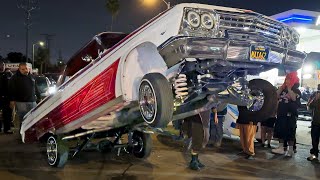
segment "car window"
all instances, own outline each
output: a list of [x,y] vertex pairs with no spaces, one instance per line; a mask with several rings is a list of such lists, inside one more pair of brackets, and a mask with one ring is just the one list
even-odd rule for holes
[[72,76],[86,66],[93,60],[97,58],[99,56],[99,52],[102,52],[112,47],[127,36],[127,34],[121,33],[101,33],[94,38],[71,57],[66,65],[66,67],[64,73],[65,76]]
[[47,90],[49,86],[46,78],[44,77],[37,77],[35,78],[37,87],[40,92],[41,93],[45,93]]

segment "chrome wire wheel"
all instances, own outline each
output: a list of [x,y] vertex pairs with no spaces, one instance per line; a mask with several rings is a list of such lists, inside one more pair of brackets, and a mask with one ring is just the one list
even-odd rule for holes
[[142,138],[143,137],[137,136],[133,138],[133,153],[140,153],[142,152],[144,147],[144,143]]
[[141,113],[146,122],[149,124],[153,123],[157,112],[157,103],[155,93],[151,83],[147,80],[146,79],[141,82],[139,90],[139,104]]
[[56,139],[52,136],[48,138],[47,143],[47,156],[49,165],[54,166],[56,164],[58,156],[58,145]]
[[248,105],[247,109],[253,112],[258,111],[263,107],[265,97],[264,96],[264,95],[260,89],[254,89],[250,91],[251,101],[252,102]]

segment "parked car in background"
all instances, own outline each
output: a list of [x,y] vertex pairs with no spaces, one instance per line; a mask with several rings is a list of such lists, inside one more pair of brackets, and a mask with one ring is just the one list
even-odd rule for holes
[[36,85],[38,89],[40,94],[40,98],[41,100],[50,95],[51,94],[55,93],[56,89],[56,87],[47,77],[40,75],[36,75],[38,76],[35,76]]
[[46,76],[51,82],[51,84],[56,84],[59,78],[60,74],[58,73],[45,73],[44,76]]
[[[232,104],[228,104],[227,107],[227,113],[225,117],[225,119],[223,123],[223,133],[231,137],[232,136],[240,136],[240,132],[239,129],[236,128],[236,123],[239,113],[237,106]],[[261,142],[261,125],[260,121],[257,125],[257,129],[256,133],[255,138],[257,141]]]

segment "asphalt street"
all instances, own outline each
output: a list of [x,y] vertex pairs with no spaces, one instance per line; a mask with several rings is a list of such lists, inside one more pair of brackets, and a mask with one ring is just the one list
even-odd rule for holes
[[[240,151],[240,143],[238,137],[225,137],[221,148],[206,148],[199,158],[206,166],[202,171],[193,171],[188,169],[187,164],[190,160],[189,156],[186,152],[182,141],[176,141],[170,136],[153,134],[153,149],[150,157],[144,160],[135,158],[123,152],[118,156],[114,153],[101,153],[93,150],[81,152],[77,157],[69,160],[64,168],[52,168],[47,165],[44,145],[38,144],[23,144],[18,141],[18,135],[8,135],[0,134],[0,180],[23,180],[27,179],[38,180],[58,180],[62,179],[71,180],[128,179],[230,179],[320,179],[320,164],[308,162],[306,158],[309,154],[310,145],[298,143],[298,151],[293,158],[289,158],[282,156],[272,154],[268,148],[263,148],[256,142],[256,156],[255,160],[248,160],[236,154]],[[311,129],[306,128],[305,136],[309,136],[307,132]],[[274,142],[273,147],[277,144]],[[311,122],[306,122],[306,125]]]

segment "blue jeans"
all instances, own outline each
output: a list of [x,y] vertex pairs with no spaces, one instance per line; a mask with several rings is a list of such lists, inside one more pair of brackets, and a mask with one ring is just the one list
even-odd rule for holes
[[219,123],[215,124],[213,119],[212,118],[210,125],[211,123],[210,130],[210,141],[214,142],[212,143],[217,143],[221,144],[221,143],[223,136],[223,122],[225,118],[225,116],[218,116],[218,122]]
[[23,117],[32,109],[36,106],[36,102],[16,102],[16,108],[17,114],[19,118],[20,121],[20,125],[23,121]]

